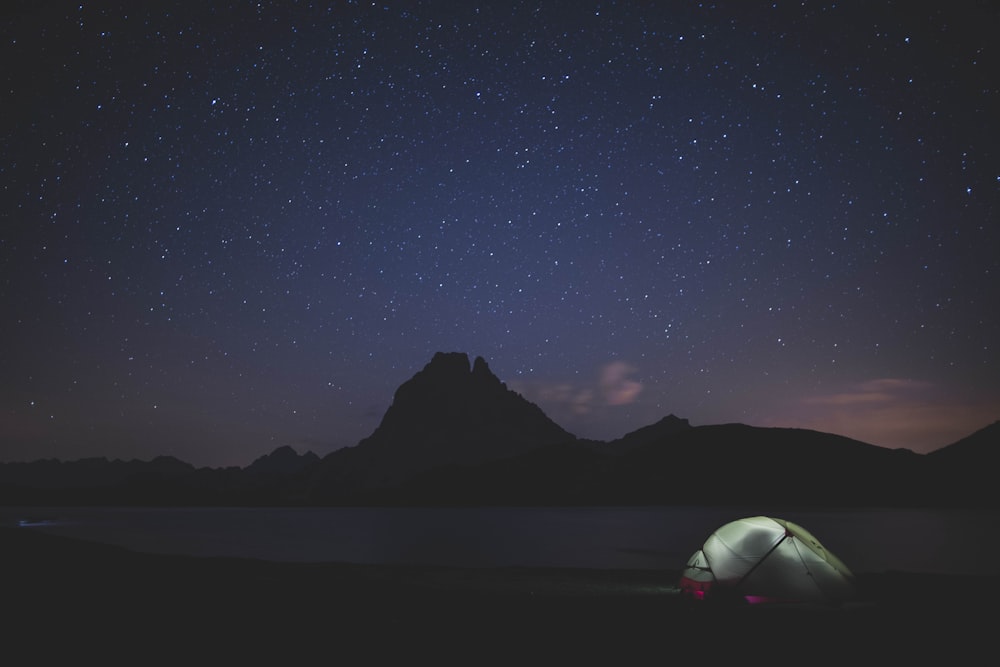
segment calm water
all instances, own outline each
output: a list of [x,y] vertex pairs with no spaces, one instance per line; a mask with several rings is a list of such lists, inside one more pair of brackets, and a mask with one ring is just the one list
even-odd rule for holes
[[0,508],[0,525],[30,524],[22,528],[121,545],[137,551],[212,556],[235,556],[299,562],[321,561],[422,564],[476,567],[517,566],[679,570],[715,527],[744,516],[764,514],[794,521],[804,527],[856,572],[904,571],[955,574],[1000,574],[1000,511],[885,509],[805,511],[654,507],[626,508],[192,508],[4,508]]

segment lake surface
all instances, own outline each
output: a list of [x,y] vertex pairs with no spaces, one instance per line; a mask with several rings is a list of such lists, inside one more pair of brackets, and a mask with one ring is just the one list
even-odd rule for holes
[[763,514],[792,521],[807,529],[856,573],[902,571],[953,574],[1000,574],[1000,510],[867,509],[784,511],[778,509],[658,507],[528,508],[34,508],[0,507],[0,524],[118,545],[142,552],[213,556],[233,556],[297,562],[345,562],[375,564],[419,564],[470,567],[551,567],[678,570],[716,527],[741,517]]

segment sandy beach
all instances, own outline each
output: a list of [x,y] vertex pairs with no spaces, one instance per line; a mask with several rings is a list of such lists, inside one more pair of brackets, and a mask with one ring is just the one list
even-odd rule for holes
[[696,659],[703,664],[726,664],[734,658],[757,661],[778,658],[825,664],[846,660],[859,664],[913,660],[948,664],[991,648],[1000,578],[893,572],[858,573],[858,600],[838,607],[694,603],[678,594],[676,571],[525,568],[480,569],[361,565],[337,563],[295,564],[228,558],[202,558],[140,554],[116,547],[61,538],[18,527],[0,529],[4,579],[4,653],[19,659],[7,664],[54,664],[66,658],[137,664],[319,664],[342,658],[350,664],[386,664],[409,660],[471,664],[669,664],[680,659]]

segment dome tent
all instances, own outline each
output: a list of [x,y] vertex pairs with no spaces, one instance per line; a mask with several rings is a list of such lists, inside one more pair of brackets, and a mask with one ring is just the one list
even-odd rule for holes
[[763,516],[741,518],[717,528],[688,561],[679,582],[681,592],[696,599],[742,596],[747,602],[817,602],[839,604],[855,597],[854,577],[848,567],[829,551],[807,530],[790,521]]

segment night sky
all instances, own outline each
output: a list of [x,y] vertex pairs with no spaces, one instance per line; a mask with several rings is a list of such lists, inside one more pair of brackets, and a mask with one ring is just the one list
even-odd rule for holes
[[926,453],[1000,419],[1000,6],[994,2],[455,2],[13,2],[0,9],[2,46],[0,201],[0,460],[177,457],[199,466],[244,465],[282,445],[322,455],[357,442],[376,428],[396,389],[442,350],[484,357],[497,376],[578,437],[611,439],[675,413],[696,425],[731,422],[817,429]]

